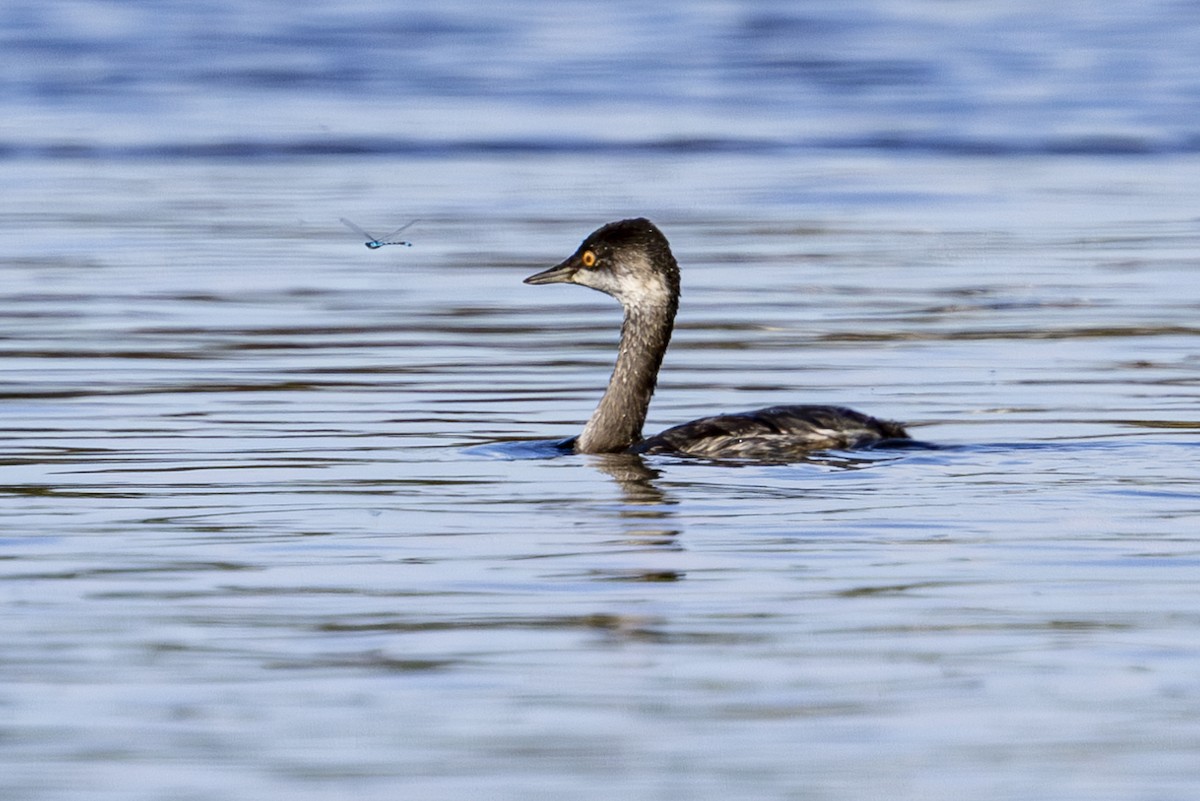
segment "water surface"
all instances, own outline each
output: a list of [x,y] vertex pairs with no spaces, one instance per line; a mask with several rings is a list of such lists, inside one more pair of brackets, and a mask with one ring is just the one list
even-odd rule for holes
[[[884,2],[796,11],[789,4],[667,6],[503,15],[470,2],[404,16],[367,3],[285,16],[277,3],[203,5],[165,17],[157,5],[15,4],[2,27],[21,64],[5,101],[0,258],[0,785],[10,799],[307,798],[633,798],[1182,798],[1200,788],[1200,646],[1196,252],[1200,252],[1200,167],[1194,155],[1194,27],[1185,6],[1042,13],[1039,37],[1025,38],[1016,13],[968,13],[926,3]],[[610,299],[578,287],[528,287],[520,280],[566,256],[601,222],[647,214],[664,228],[683,266],[684,299],[647,428],[656,430],[704,414],[790,402],[839,403],[905,422],[935,450],[828,453],[791,465],[726,465],[673,457],[556,456],[540,443],[577,434],[610,372],[620,312]],[[337,219],[384,232],[418,216],[410,247],[368,251]]]

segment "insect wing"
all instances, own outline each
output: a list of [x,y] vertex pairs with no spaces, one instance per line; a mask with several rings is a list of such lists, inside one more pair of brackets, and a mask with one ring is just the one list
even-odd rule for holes
[[409,222],[397,229],[386,235],[381,239],[387,244],[410,244],[406,242],[390,242],[394,237],[406,230],[420,220],[414,220]]
[[345,218],[339,218],[344,225],[357,234],[365,239],[367,243],[378,242],[376,238],[351,221]]

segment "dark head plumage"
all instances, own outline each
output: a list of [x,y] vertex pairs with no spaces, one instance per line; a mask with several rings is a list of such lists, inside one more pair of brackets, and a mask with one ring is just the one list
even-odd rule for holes
[[524,279],[528,284],[573,283],[593,288],[613,296],[625,306],[647,302],[662,305],[675,305],[680,291],[679,268],[665,236],[652,222],[644,218],[632,218],[608,223],[588,235],[573,254],[558,265]]

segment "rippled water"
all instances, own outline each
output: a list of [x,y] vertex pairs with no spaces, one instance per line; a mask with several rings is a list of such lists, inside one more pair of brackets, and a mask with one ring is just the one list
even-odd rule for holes
[[[472,2],[403,16],[369,3],[287,15],[273,3],[203,4],[175,17],[149,2],[115,8],[85,3],[15,4],[3,13],[6,46],[19,57],[0,126],[0,690],[0,794],[6,799],[448,798],[1185,798],[1200,788],[1200,658],[1197,254],[1200,250],[1200,162],[1194,157],[1195,27],[1186,4],[1096,12],[1045,10],[1029,37],[1017,12],[970,12],[936,3],[687,5],[506,15]],[[907,423],[934,450],[825,453],[797,465],[726,465],[669,457],[556,456],[545,442],[578,433],[609,375],[621,312],[610,299],[577,287],[529,287],[520,279],[563,258],[599,223],[637,213],[661,224],[683,266],[684,299],[647,428],[654,430],[710,412],[789,402],[839,403]],[[383,232],[415,217],[410,248],[367,249],[337,218]]]

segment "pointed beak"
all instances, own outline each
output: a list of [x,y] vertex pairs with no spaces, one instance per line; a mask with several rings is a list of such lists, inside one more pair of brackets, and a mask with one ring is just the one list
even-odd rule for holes
[[555,266],[525,278],[523,283],[534,285],[557,283],[571,283],[578,269],[577,259],[573,256]]

